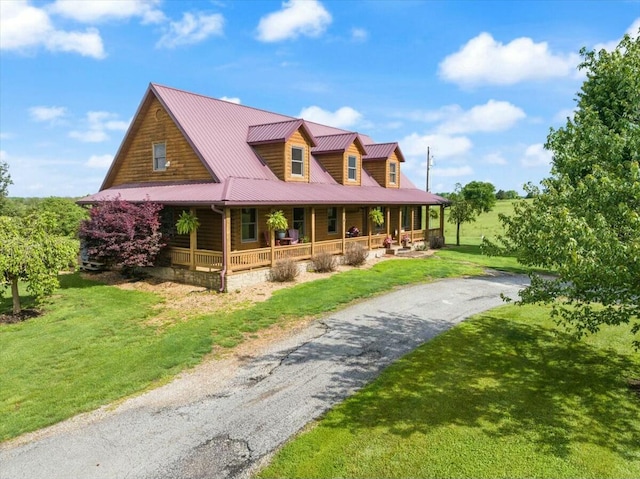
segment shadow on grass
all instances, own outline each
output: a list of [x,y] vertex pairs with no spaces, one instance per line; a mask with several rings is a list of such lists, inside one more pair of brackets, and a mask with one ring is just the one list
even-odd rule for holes
[[[525,437],[546,453],[561,457],[569,455],[571,443],[591,443],[610,450],[629,460],[636,459],[640,442],[640,401],[630,399],[626,378],[637,376],[638,364],[626,357],[610,351],[599,351],[583,343],[577,343],[567,335],[556,333],[539,326],[521,324],[486,315],[481,318],[449,331],[391,366],[378,381],[343,403],[336,414],[331,414],[322,422],[323,426],[355,431],[383,427],[391,434],[407,437],[417,432],[426,434],[441,426],[454,425],[479,428],[489,435],[500,437]],[[336,383],[353,381],[352,375],[335,377]]]

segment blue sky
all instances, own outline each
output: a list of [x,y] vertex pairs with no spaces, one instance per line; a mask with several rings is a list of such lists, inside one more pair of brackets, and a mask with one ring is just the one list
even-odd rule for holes
[[81,196],[97,191],[149,83],[153,82],[368,134],[377,142],[398,141],[407,161],[401,168],[417,186],[424,188],[427,145],[435,158],[431,178],[431,191],[452,191],[456,182],[490,181],[499,189],[519,191],[528,180],[536,183],[549,174],[550,153],[542,148],[550,128],[562,126],[575,104],[574,98],[585,76],[577,70],[579,48],[613,48],[625,32],[636,35],[640,27],[640,1],[365,1],[229,1],[92,0],[21,1],[0,0],[0,160],[7,162],[14,183],[9,190],[11,196]]

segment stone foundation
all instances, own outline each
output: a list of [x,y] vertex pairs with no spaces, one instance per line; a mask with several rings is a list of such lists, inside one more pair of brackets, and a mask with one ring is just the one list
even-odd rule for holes
[[221,280],[219,271],[205,271],[191,270],[183,268],[167,267],[147,267],[140,270],[143,272],[155,278],[161,279],[166,281],[170,281],[204,287],[216,291],[220,290]]

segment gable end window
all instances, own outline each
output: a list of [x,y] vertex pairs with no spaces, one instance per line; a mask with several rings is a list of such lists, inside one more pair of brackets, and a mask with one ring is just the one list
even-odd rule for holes
[[166,142],[160,143],[153,143],[153,171],[166,171]]
[[304,149],[299,147],[292,147],[291,154],[291,172],[292,176],[304,176]]
[[352,181],[356,181],[357,179],[357,158],[354,156],[348,156],[348,180]]
[[243,208],[241,211],[241,242],[252,242],[257,241],[257,220],[256,208]]
[[396,184],[397,180],[397,164],[393,162],[389,163],[389,183],[392,184]]

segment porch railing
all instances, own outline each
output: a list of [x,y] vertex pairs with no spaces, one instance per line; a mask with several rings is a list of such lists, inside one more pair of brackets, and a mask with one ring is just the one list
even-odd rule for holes
[[[332,240],[322,241],[314,243],[302,243],[294,245],[276,246],[273,250],[274,254],[273,261],[277,261],[286,258],[292,258],[296,260],[303,260],[312,258],[312,250],[314,254],[325,252],[331,254],[343,254],[343,238]],[[197,269],[220,270],[223,266],[223,252],[198,249],[193,251],[193,262],[191,250],[187,248],[170,247],[171,264],[175,265],[193,267]],[[233,272],[269,266],[272,264],[271,247],[253,249],[231,252],[229,258],[230,268]],[[371,242],[369,246],[369,236],[362,236],[344,239],[345,247],[355,244],[359,244],[366,248],[381,248],[386,235],[382,234],[371,235]],[[410,231],[412,241],[419,241],[423,239],[426,231],[420,230]],[[439,228],[427,230],[427,235],[439,234]]]

